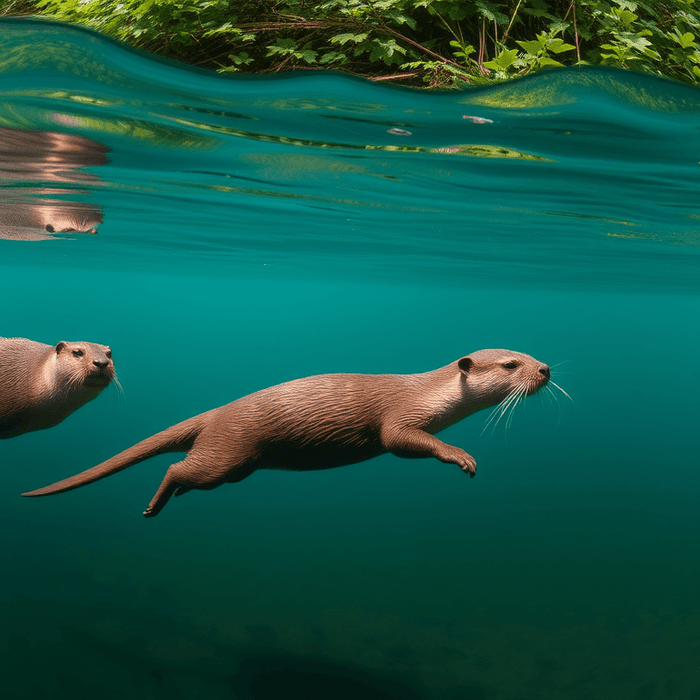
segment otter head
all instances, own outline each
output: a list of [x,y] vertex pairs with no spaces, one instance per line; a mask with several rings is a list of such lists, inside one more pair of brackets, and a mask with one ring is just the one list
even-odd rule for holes
[[109,385],[115,375],[111,349],[107,346],[86,342],[72,342],[60,341],[53,349],[56,356],[56,381],[60,381],[67,390],[80,389],[90,389],[96,395]]
[[97,234],[97,228],[102,222],[102,215],[101,210],[94,206],[82,203],[70,203],[69,205],[59,206],[42,205],[36,207],[36,216],[41,227],[48,233],[78,233]]
[[515,401],[522,397],[532,395],[547,385],[550,378],[550,368],[527,354],[501,349],[488,349],[475,352],[458,360],[457,365],[463,377],[470,396],[477,400],[482,408],[494,405],[513,396]]

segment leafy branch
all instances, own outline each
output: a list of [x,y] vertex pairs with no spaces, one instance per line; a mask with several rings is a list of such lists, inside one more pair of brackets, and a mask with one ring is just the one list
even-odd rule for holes
[[700,17],[695,0],[667,0],[662,4],[644,0],[518,0],[514,2],[443,0],[0,0],[0,14],[6,16],[34,13],[85,26],[149,51],[225,72],[273,72],[282,70],[336,68],[380,80],[435,87],[454,87],[466,81],[480,83],[501,80],[548,68],[581,63],[595,63],[636,69],[700,84]]

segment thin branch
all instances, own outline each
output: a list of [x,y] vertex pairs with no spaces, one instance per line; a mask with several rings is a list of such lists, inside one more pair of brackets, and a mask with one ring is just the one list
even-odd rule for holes
[[578,60],[580,63],[581,59],[581,56],[579,44],[579,39],[577,30],[576,7],[576,0],[572,0],[571,5],[573,9],[573,17],[575,38],[575,42]]
[[380,81],[398,79],[413,77],[417,77],[419,73],[406,73],[402,74],[398,74],[387,76],[382,76],[370,78],[371,80],[376,81]]
[[504,46],[507,38],[512,25],[518,12],[522,0],[518,0],[518,2],[504,34],[502,38],[501,42]]

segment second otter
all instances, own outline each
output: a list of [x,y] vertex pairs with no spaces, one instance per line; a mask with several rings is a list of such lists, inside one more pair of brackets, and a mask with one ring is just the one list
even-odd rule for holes
[[476,412],[502,402],[517,401],[519,397],[534,394],[549,383],[550,367],[525,354],[504,350],[480,350],[431,372],[409,375],[332,374],[307,377],[258,391],[214,410],[195,416],[148,438],[98,466],[54,484],[22,495],[43,496],[75,489],[115,473],[158,454],[173,452],[188,452],[186,459],[170,466],[161,485],[144,514],[147,518],[157,515],[172,495],[180,495],[192,489],[213,489],[225,483],[240,482],[258,469],[319,470],[361,462],[388,452],[407,458],[432,457],[458,466],[473,477],[477,467],[473,457],[461,449],[438,440],[434,434]]
[[55,347],[24,338],[0,338],[0,439],[15,437],[24,433],[52,427],[65,419],[73,412],[96,397],[116,377],[110,347],[86,342],[59,342]]

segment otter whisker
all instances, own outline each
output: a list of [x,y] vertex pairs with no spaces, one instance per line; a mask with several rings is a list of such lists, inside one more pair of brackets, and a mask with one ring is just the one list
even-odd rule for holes
[[482,430],[480,437],[482,436],[496,416],[497,413],[512,396],[514,392],[510,392],[502,401],[495,405],[488,417]]
[[565,360],[563,361],[558,363],[550,366],[550,371],[553,370],[563,364],[570,362],[572,360]]
[[550,378],[550,383],[554,386],[568,398],[575,406],[575,402],[571,396],[557,384],[552,380]]
[[117,400],[119,401],[120,397],[126,404],[126,396],[122,385],[115,370],[112,381],[116,388],[117,392]]
[[73,374],[67,378],[65,388],[70,392],[77,386],[81,385],[83,378],[77,374]]
[[495,413],[498,408],[501,408],[500,412],[497,419],[493,425],[492,428],[491,434],[493,434],[498,424],[513,402],[517,402],[520,390],[526,390],[527,383],[523,381],[520,385],[516,386],[500,404],[498,404],[490,416],[481,434],[486,430],[495,417]]
[[505,426],[504,437],[507,445],[507,433],[511,425],[515,410],[520,402],[527,394],[528,387],[525,385],[519,390],[515,400],[511,405],[509,410],[509,414],[506,421]]
[[561,415],[562,415],[560,402],[557,395],[552,391],[551,387],[547,386],[546,388],[550,397],[550,401],[554,400],[554,404],[557,406],[558,412],[558,419],[557,426],[559,426],[561,419]]
[[484,429],[482,431],[482,436],[484,431],[488,428],[488,426],[494,418],[495,415],[498,411],[508,399],[512,396],[514,390],[513,390],[507,394],[506,397],[496,404],[490,413],[485,423]]
[[496,416],[497,412],[501,409],[501,412],[496,423],[500,420],[500,418],[507,407],[508,402],[511,400],[514,394],[518,387],[516,387],[500,402],[495,406],[489,415],[481,434],[482,436]]
[[547,385],[545,388],[547,397],[549,401],[551,406],[559,405],[559,401],[557,396],[555,395],[550,386]]
[[512,422],[515,410],[520,402],[523,400],[526,395],[527,391],[527,387],[525,385],[520,391],[517,397],[515,402],[511,405],[509,415],[507,419],[505,427],[506,435],[507,437],[507,432]]

